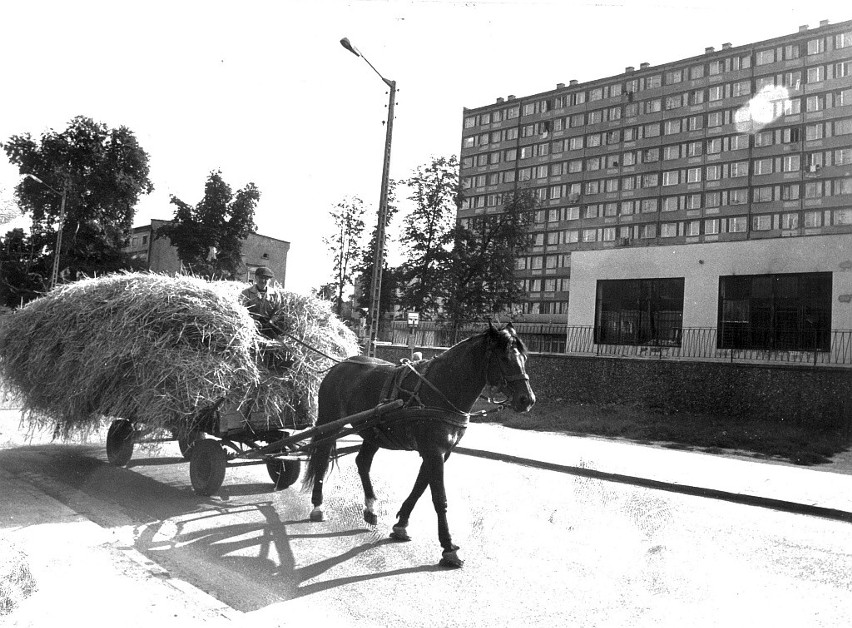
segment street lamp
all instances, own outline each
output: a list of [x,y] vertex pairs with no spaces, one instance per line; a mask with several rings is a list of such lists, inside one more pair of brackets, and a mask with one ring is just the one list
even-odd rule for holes
[[377,230],[376,246],[374,258],[374,265],[370,291],[369,334],[367,349],[367,356],[375,357],[380,308],[380,298],[382,278],[382,268],[384,259],[385,233],[388,205],[389,169],[390,161],[396,85],[395,81],[387,79],[355,48],[346,37],[339,41],[345,49],[364,60],[389,88],[388,118],[387,118],[383,168]]
[[62,242],[62,235],[64,223],[68,182],[67,177],[63,183],[63,187],[61,192],[46,183],[38,177],[28,173],[23,175],[24,178],[29,178],[41,184],[54,193],[61,196],[61,202],[59,220],[59,224],[57,232],[56,244],[50,283],[49,286],[51,289],[55,287],[58,277],[60,254]]

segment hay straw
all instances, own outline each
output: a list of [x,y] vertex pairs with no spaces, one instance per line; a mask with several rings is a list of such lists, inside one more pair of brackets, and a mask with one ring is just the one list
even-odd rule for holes
[[[245,284],[132,272],[85,280],[60,287],[0,320],[0,374],[23,407],[26,421],[39,428],[52,427],[56,436],[66,437],[99,428],[104,417],[123,417],[150,427],[183,431],[194,422],[198,410],[221,400],[260,412],[271,425],[300,428],[314,423],[316,395],[323,372],[333,362],[286,337],[280,344],[260,337],[248,312],[238,301]],[[284,305],[278,314],[278,324],[289,333],[326,354],[342,358],[359,352],[354,334],[333,315],[327,302],[284,292]],[[273,354],[286,354],[293,363],[268,358]]]

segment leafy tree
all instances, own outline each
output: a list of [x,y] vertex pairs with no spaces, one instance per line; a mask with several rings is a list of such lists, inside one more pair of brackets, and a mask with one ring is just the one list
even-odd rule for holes
[[221,172],[217,170],[210,173],[206,182],[204,196],[200,202],[194,207],[172,195],[171,201],[177,208],[172,222],[159,228],[155,237],[168,237],[177,250],[180,261],[194,274],[208,278],[225,278],[232,279],[240,273],[242,264],[242,243],[255,228],[254,221],[255,208],[260,198],[260,193],[254,183],[249,183],[234,194],[231,187],[223,180]]
[[427,316],[437,314],[445,291],[453,236],[452,229],[461,195],[459,183],[459,163],[454,155],[448,159],[443,157],[433,158],[431,163],[417,168],[411,177],[403,183],[413,190],[410,199],[414,204],[412,211],[404,220],[401,242],[407,253],[407,258],[401,269],[402,292],[401,305],[407,309],[416,310]]
[[473,218],[467,227],[460,224],[453,230],[454,245],[449,268],[449,288],[445,304],[446,315],[454,322],[511,311],[526,295],[520,288],[515,277],[515,260],[522,255],[531,243],[531,222],[538,203],[531,189],[516,190],[505,202],[502,213]]
[[132,224],[136,204],[140,196],[152,192],[147,154],[127,127],[112,129],[87,117],[79,116],[71,120],[67,129],[60,132],[50,130],[36,140],[28,133],[12,136],[2,146],[10,162],[18,167],[20,173],[34,175],[44,183],[25,177],[15,189],[21,212],[32,217],[32,231],[37,234],[30,271],[48,279],[52,269],[56,236],[55,226],[60,215],[62,191],[66,199],[60,260],[64,276],[74,279],[80,276],[113,271],[123,267],[127,260],[120,252]]
[[[360,259],[353,269],[356,276],[355,282],[358,289],[356,290],[358,307],[368,311],[372,301],[371,287],[375,258],[376,244],[378,237],[378,219],[371,231],[371,237],[368,244],[362,250]],[[380,290],[379,317],[386,312],[392,311],[397,302],[398,272],[387,265],[387,256],[386,254],[382,268],[382,282]],[[388,193],[388,205],[385,219],[385,229],[386,235],[398,210],[396,202],[396,193],[397,181],[390,179]]]
[[347,285],[353,284],[353,266],[358,258],[360,250],[359,245],[365,226],[364,220],[365,208],[362,200],[357,197],[350,197],[336,204],[330,213],[334,223],[335,230],[332,236],[322,238],[333,258],[333,280],[335,308],[338,315],[342,314],[343,304],[343,293]]
[[45,247],[45,239],[43,234],[36,233],[28,234],[21,227],[9,231],[0,243],[0,305],[12,308],[16,307],[37,297],[48,289],[47,280],[42,274],[34,271],[37,251],[42,252]]

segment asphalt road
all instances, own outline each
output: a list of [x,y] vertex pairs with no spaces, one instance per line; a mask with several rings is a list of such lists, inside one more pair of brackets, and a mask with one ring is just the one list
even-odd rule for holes
[[372,474],[382,502],[378,526],[370,527],[361,518],[362,496],[352,456],[343,459],[327,483],[328,522],[310,523],[308,496],[292,489],[273,493],[264,466],[229,468],[221,494],[199,499],[190,488],[187,463],[179,457],[175,443],[151,452],[137,451],[127,470],[107,466],[102,445],[18,447],[0,452],[0,465],[16,474],[40,474],[59,498],[101,525],[124,530],[139,551],[234,608],[261,617],[285,616],[294,603],[363,626],[718,626],[723,625],[852,626],[852,527],[847,523],[677,494],[454,454],[447,468],[450,527],[466,564],[460,571],[440,569],[435,516],[427,493],[416,508],[409,528],[413,541],[399,544],[386,538],[398,506],[407,494],[420,462],[415,453],[380,451]]

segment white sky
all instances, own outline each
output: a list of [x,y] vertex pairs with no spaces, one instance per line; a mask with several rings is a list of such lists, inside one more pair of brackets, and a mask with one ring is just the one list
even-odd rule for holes
[[[702,54],[706,46],[740,45],[793,33],[804,23],[814,29],[823,18],[835,23],[852,18],[851,4],[836,0],[713,0],[590,2],[567,0],[512,1],[393,0],[240,2],[161,0],[129,3],[87,0],[0,1],[0,142],[25,131],[37,136],[48,129],[63,130],[74,115],[84,115],[112,126],[128,125],[149,155],[154,192],[139,202],[135,224],[173,217],[170,193],[193,205],[201,199],[207,174],[216,168],[236,191],[252,180],[262,193],[255,220],[260,233],[291,242],[286,289],[304,293],[330,279],[331,263],[321,239],[330,232],[329,209],[347,195],[358,195],[374,209],[379,199],[387,99],[386,87],[364,62],[338,44],[345,35],[386,78],[397,80],[398,90],[390,177],[402,179],[433,156],[459,154],[463,107],[480,107],[512,93],[519,97],[555,88],[557,82],[584,81],[621,74],[626,66],[655,65]],[[16,171],[0,153],[0,206],[18,180]],[[398,256],[398,246],[391,240],[388,254]]]

